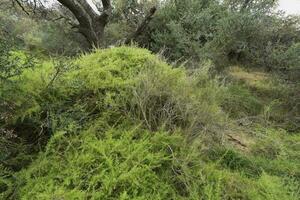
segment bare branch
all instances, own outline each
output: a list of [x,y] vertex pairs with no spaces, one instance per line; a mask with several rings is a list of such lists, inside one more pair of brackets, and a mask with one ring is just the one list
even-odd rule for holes
[[30,15],[30,13],[24,8],[23,3],[18,0],[14,0],[13,3],[16,2],[14,3],[18,3],[17,4],[22,10],[24,12],[28,15]]
[[128,44],[133,40],[137,38],[146,28],[151,20],[152,20],[153,16],[155,13],[157,9],[155,8],[157,7],[152,7],[150,10],[150,11],[143,21],[142,22],[137,28],[135,32],[129,37],[126,39],[124,43],[127,44]]

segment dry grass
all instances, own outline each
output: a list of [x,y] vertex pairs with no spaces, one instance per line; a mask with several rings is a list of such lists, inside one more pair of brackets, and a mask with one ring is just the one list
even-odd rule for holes
[[237,66],[234,66],[229,68],[228,73],[232,78],[238,81],[242,81],[244,82],[251,87],[260,87],[262,86],[261,82],[262,83],[270,81],[270,75],[262,71],[257,70],[247,71],[246,70],[242,68]]

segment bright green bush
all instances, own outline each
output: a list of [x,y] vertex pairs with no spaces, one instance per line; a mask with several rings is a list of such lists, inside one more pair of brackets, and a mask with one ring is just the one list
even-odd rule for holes
[[101,117],[107,125],[112,125],[121,120],[131,119],[154,131],[163,126],[166,130],[173,130],[179,128],[183,129],[186,135],[198,135],[204,130],[208,131],[212,121],[221,123],[223,117],[219,105],[221,89],[215,80],[210,80],[206,70],[189,77],[183,69],[174,69],[144,49],[122,47],[104,50],[96,50],[93,54],[83,55],[79,58],[72,61],[62,60],[51,62],[44,62],[32,69],[25,70],[20,76],[10,78],[15,84],[5,84],[1,86],[0,95],[4,102],[2,109],[6,108],[2,118],[3,128],[13,130],[13,134],[25,143],[34,144],[35,149],[39,149],[46,144],[48,138],[58,129],[74,124],[80,128],[93,119]]
[[57,132],[51,139],[48,144],[45,152],[41,154],[28,170],[21,171],[21,178],[24,179],[25,185],[21,187],[19,195],[24,199],[51,199],[55,198],[64,199],[84,199],[88,198],[95,199],[158,199],[179,198],[183,196],[189,197],[190,193],[187,188],[178,187],[178,184],[191,184],[186,180],[180,180],[186,174],[176,174],[176,170],[180,170],[179,163],[176,163],[176,159],[182,149],[180,148],[183,138],[177,134],[171,135],[165,132],[158,132],[152,133],[133,126],[129,129],[126,127],[116,128],[112,128],[104,132],[97,129],[97,121],[92,126],[83,132],[69,135],[67,132]]
[[13,49],[13,45],[8,42],[7,40],[3,39],[0,38],[0,82],[7,81],[7,79],[17,75],[20,75],[24,69],[29,68],[34,66],[34,59],[24,52],[15,50]]
[[[48,137],[52,136],[45,150],[28,169],[21,172],[21,179],[16,184],[26,183],[17,194],[23,198],[45,198],[56,197],[73,198],[78,197],[109,198],[146,198],[153,194],[158,198],[175,197],[196,198],[201,190],[196,180],[187,178],[192,174],[200,177],[200,170],[193,172],[185,165],[198,166],[200,161],[185,157],[188,153],[182,143],[185,139],[185,135],[198,135],[212,125],[209,121],[222,122],[222,114],[219,105],[221,89],[216,80],[210,80],[207,67],[191,76],[187,75],[183,68],[174,69],[144,49],[121,47],[104,50],[97,50],[92,54],[84,55],[70,62],[65,60],[53,62],[45,62],[33,69],[26,70],[21,76],[13,78],[14,86],[5,86],[1,93],[8,103],[14,101],[10,116],[6,121],[6,126],[16,127],[14,134],[24,139],[26,143],[38,143],[37,147],[43,145]],[[98,152],[107,151],[103,156],[101,162],[108,159],[99,170],[84,183],[82,181],[87,174],[93,174],[93,166],[97,166]],[[129,131],[135,127],[130,124],[118,129],[111,128],[130,120],[150,130]],[[74,179],[60,185],[61,180],[56,180],[58,171],[62,173],[60,177],[64,179],[69,177],[68,172],[74,175]],[[158,131],[162,129],[173,131],[179,128],[183,130],[181,137],[177,134],[171,136],[166,132]],[[182,166],[188,175],[176,173]],[[62,154],[70,160],[64,164],[64,159],[58,155]],[[132,155],[136,161],[125,160]],[[14,88],[15,94],[5,92]],[[148,173],[146,180],[139,178]],[[79,159],[78,149],[83,150]],[[2,158],[9,163],[11,158]],[[183,154],[175,155],[177,150]],[[181,156],[183,160],[177,163]],[[118,148],[124,149],[119,152]],[[38,177],[38,182],[34,181]]]
[[[86,120],[92,115],[97,116],[108,114],[117,118],[121,116],[129,116],[142,121],[151,129],[164,125],[183,128],[205,126],[213,119],[222,120],[219,106],[222,89],[215,80],[210,80],[206,71],[199,72],[193,76],[188,76],[183,69],[174,69],[146,50],[134,48],[121,47],[105,50],[98,50],[94,53],[85,55],[69,64],[57,63],[58,64],[45,63],[37,69],[26,71],[18,80],[18,93],[14,96],[6,96],[8,103],[10,98],[15,98],[15,109],[11,121],[15,121],[29,119],[38,121],[42,118],[56,119],[68,112],[68,118]],[[153,114],[157,116],[149,116]]]

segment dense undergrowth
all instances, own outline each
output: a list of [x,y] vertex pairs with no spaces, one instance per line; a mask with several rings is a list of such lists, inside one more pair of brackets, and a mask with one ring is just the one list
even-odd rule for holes
[[297,82],[282,82],[274,75],[235,68],[228,70],[228,76],[214,74],[209,62],[192,72],[181,67],[176,68],[172,67],[156,56],[144,49],[123,47],[99,50],[75,59],[38,62],[33,68],[25,69],[20,75],[1,80],[0,96],[1,100],[0,130],[2,135],[0,143],[0,199],[271,199],[300,199],[300,151],[298,89]]

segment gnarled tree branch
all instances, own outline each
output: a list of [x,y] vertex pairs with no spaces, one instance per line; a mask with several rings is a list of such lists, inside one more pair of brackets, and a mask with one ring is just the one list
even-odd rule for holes
[[[75,25],[69,21],[73,28],[77,28],[80,33],[85,37],[91,46],[100,47],[103,41],[104,34],[104,30],[107,24],[112,13],[112,5],[111,0],[101,0],[102,5],[101,9],[98,9],[99,13],[94,10],[88,2],[87,0],[56,0],[60,3],[70,11],[74,16],[79,23]],[[141,23],[137,28],[134,33],[129,36],[123,43],[128,44],[133,40],[137,38],[145,30],[152,18],[156,11],[156,7],[152,7],[149,12]],[[29,4],[31,0],[13,0],[26,12],[25,8],[23,6],[23,1],[27,2]],[[33,0],[35,3],[41,0]],[[62,15],[58,19],[64,18]],[[34,4],[34,8],[37,6]]]

